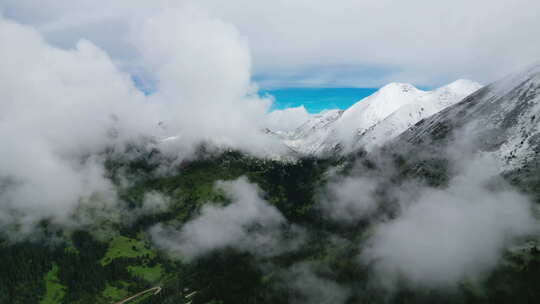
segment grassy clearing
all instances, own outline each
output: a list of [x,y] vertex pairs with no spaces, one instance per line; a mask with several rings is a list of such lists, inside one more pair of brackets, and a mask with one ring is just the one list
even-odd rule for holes
[[52,269],[45,275],[44,280],[45,280],[46,292],[43,300],[39,303],[44,304],[51,304],[62,303],[65,293],[65,286],[60,283],[58,278],[58,274],[59,268],[57,264],[53,264]]
[[144,242],[134,239],[122,236],[116,236],[110,243],[109,248],[104,257],[100,260],[100,264],[104,266],[108,264],[114,259],[120,257],[134,258],[143,256],[148,255],[149,258],[155,258],[155,253],[151,250],[148,247]]
[[156,282],[161,278],[163,273],[163,269],[161,265],[159,264],[156,265],[152,267],[144,266],[128,266],[128,270],[132,275],[137,276],[149,282]]
[[[107,284],[106,287],[102,293],[103,297],[111,301],[117,301],[125,298],[130,295],[129,294],[127,290]],[[123,286],[127,287],[128,283],[121,282],[120,285],[125,285]]]

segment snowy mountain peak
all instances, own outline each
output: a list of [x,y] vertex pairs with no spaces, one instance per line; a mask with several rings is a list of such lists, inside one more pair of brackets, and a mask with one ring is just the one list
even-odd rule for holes
[[357,102],[343,113],[342,117],[336,124],[336,134],[341,142],[347,143],[351,141],[357,133],[361,133],[384,119],[404,105],[415,103],[425,95],[426,91],[419,90],[411,84],[401,83],[391,83],[383,87],[373,94]]
[[332,152],[339,146],[346,151],[360,147],[370,149],[382,144],[398,135],[420,120],[458,102],[481,87],[478,83],[468,80],[461,79],[432,91],[421,90],[410,84],[394,82],[386,85],[373,94],[357,102],[345,111],[337,110],[326,111],[316,115],[294,131],[284,134],[280,134],[285,143],[292,149],[302,154],[318,154]]
[[411,84],[407,83],[393,82],[384,86],[378,90],[375,94],[394,94],[409,93],[414,93],[420,90]]
[[461,92],[465,91],[469,92],[472,90],[477,90],[483,86],[479,83],[471,80],[465,79],[459,79],[447,85],[440,88],[438,89],[446,89],[451,90],[457,92]]

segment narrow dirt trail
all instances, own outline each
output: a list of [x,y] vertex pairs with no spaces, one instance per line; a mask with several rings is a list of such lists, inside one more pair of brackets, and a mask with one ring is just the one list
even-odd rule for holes
[[157,286],[140,292],[136,294],[117,302],[113,303],[114,304],[122,304],[135,299],[145,294],[154,290],[155,290],[154,295],[158,294],[161,290],[161,287]]

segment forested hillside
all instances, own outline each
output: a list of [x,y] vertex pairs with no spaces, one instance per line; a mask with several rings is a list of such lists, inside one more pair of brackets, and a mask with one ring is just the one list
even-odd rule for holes
[[[540,255],[534,244],[507,253],[503,263],[481,281],[462,282],[455,288],[446,289],[412,286],[406,283],[398,284],[391,292],[371,282],[371,267],[358,261],[359,252],[372,230],[369,225],[379,217],[392,217],[397,207],[386,190],[413,179],[433,187],[444,187],[450,178],[444,160],[409,161],[399,154],[386,159],[397,169],[390,173],[384,168],[387,164],[361,153],[337,159],[305,159],[289,162],[256,159],[237,152],[212,153],[200,152],[197,159],[176,164],[166,174],[158,172],[161,164],[169,162],[154,151],[140,153],[138,158],[110,157],[107,166],[109,176],[121,190],[121,198],[125,203],[125,218],[115,221],[104,218],[83,228],[71,229],[55,226],[43,221],[39,232],[31,238],[15,242],[6,237],[0,248],[1,264],[0,303],[110,303],[154,286],[163,287],[158,295],[147,294],[133,303],[331,303],[335,300],[350,303],[382,302],[409,303],[442,303],[483,302],[488,303],[529,302],[540,296],[536,283],[540,278]],[[227,206],[232,199],[214,186],[215,181],[236,179],[242,176],[259,186],[264,199],[278,209],[288,222],[282,226],[284,238],[300,244],[272,254],[266,254],[236,246],[224,246],[189,259],[152,243],[151,227],[158,223],[171,223],[180,226],[197,216],[205,205]],[[376,174],[385,176],[376,189],[379,207],[372,217],[356,221],[336,222],[326,216],[317,202],[322,199],[321,189],[333,179],[346,176]],[[134,215],[133,211],[140,207],[145,193],[159,192],[171,199],[168,207],[157,213]],[[122,185],[122,179],[128,178],[136,182]],[[319,290],[313,288],[320,285],[328,286]]]

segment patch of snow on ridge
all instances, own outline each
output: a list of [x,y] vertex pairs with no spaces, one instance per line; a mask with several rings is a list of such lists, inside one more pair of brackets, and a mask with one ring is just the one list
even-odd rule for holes
[[340,110],[327,110],[315,115],[301,126],[292,132],[282,133],[280,135],[286,145],[295,151],[301,154],[317,154],[325,149],[332,148],[337,142],[332,143],[328,142],[331,134],[333,132],[332,125],[340,118],[344,111]]

